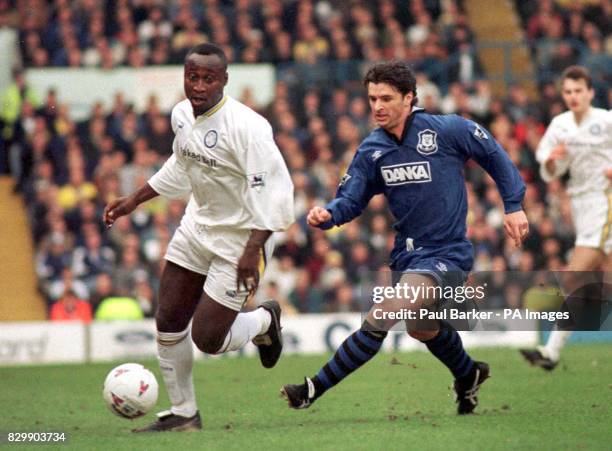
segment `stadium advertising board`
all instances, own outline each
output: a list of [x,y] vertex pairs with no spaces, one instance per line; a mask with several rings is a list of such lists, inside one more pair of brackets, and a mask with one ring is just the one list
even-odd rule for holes
[[0,329],[0,365],[56,363],[76,363],[85,361],[86,357],[85,334],[85,327],[79,323],[25,322],[23,323],[3,323]]
[[[5,324],[0,330],[0,365],[124,360],[156,357],[156,340],[154,319],[128,322],[94,322],[87,326],[76,322],[59,324],[46,322]],[[360,325],[362,316],[358,313],[338,314],[309,314],[283,318],[284,354],[318,354],[332,352]],[[534,345],[537,341],[538,333],[534,331],[517,331],[491,326],[487,330],[460,332],[466,347],[495,346],[513,347]],[[384,344],[383,351],[398,351],[424,350],[424,345],[412,339],[405,333],[393,333]],[[229,354],[235,356],[256,354],[256,349],[250,342],[243,350]],[[199,358],[220,358],[205,356],[194,347],[194,353]]]

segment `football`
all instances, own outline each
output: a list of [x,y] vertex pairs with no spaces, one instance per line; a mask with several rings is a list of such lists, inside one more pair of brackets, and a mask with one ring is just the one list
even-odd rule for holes
[[123,418],[132,419],[142,416],[149,412],[157,402],[158,394],[158,384],[154,375],[142,365],[134,363],[126,363],[115,368],[110,371],[105,380],[103,390],[103,396],[107,406],[113,413]]

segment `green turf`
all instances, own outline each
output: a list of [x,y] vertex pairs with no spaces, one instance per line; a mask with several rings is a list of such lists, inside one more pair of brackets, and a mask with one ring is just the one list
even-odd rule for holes
[[[526,366],[515,349],[474,349],[473,356],[491,363],[492,377],[483,387],[478,415],[458,417],[454,412],[450,373],[427,353],[380,355],[309,409],[302,411],[289,410],[277,394],[281,384],[299,382],[303,376],[313,374],[325,360],[324,356],[283,358],[274,370],[263,370],[256,359],[222,359],[196,363],[195,383],[205,428],[201,433],[130,434],[130,428],[151,421],[152,415],[134,422],[114,417],[103,404],[100,385],[113,364],[0,368],[0,431],[64,431],[70,439],[63,446],[15,446],[14,449],[172,449],[182,451],[190,449],[320,449],[446,449],[612,449],[612,345],[575,345],[564,350],[564,362],[552,374]],[[167,408],[167,396],[161,393],[159,407]],[[148,361],[146,365],[159,376],[155,361]]]

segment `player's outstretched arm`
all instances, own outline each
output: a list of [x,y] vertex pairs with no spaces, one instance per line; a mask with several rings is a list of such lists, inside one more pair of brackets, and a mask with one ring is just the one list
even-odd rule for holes
[[514,240],[516,247],[520,247],[529,232],[529,226],[527,218],[523,210],[518,211],[506,214],[504,218],[504,228],[508,237]]
[[103,220],[107,227],[111,227],[117,218],[129,214],[134,210],[142,203],[147,201],[159,195],[147,182],[146,184],[129,196],[127,196],[118,198],[108,203],[103,212]]

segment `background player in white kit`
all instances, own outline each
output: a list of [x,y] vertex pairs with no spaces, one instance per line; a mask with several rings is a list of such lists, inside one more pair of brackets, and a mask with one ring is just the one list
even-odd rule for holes
[[[553,119],[539,145],[536,156],[541,165],[540,173],[544,181],[549,182],[569,171],[568,193],[571,197],[572,214],[576,233],[575,247],[566,268],[567,274],[562,282],[565,296],[575,289],[587,278],[585,271],[600,271],[612,264],[612,235],[611,230],[612,206],[612,113],[608,110],[592,107],[594,92],[588,70],[579,66],[571,66],[564,71],[561,78],[561,93],[568,110]],[[545,346],[532,350],[522,349],[521,353],[530,363],[548,370],[554,369],[560,359],[560,352],[572,332],[554,328]]]
[[257,288],[261,271],[272,251],[273,243],[268,239],[273,232],[287,229],[293,221],[293,185],[286,166],[274,141],[270,124],[259,114],[223,93],[228,79],[226,57],[220,47],[212,44],[203,44],[193,47],[186,56],[184,70],[184,88],[187,99],[177,104],[172,111],[171,123],[175,136],[172,155],[163,166],[146,184],[131,195],[109,203],[104,212],[104,221],[110,227],[118,217],[131,213],[139,204],[159,195],[176,198],[192,193],[185,214],[169,245],[160,285],[159,303],[156,314],[158,357],[162,374],[172,405],[171,410],[159,413],[157,421],[134,432],[202,429],[195,398],[192,376],[193,355],[191,338],[204,353],[215,354],[239,349],[251,340],[258,346],[263,366],[269,368],[275,365],[281,353],[280,308],[275,300],[264,302],[260,308],[248,313],[239,313],[246,300]]

